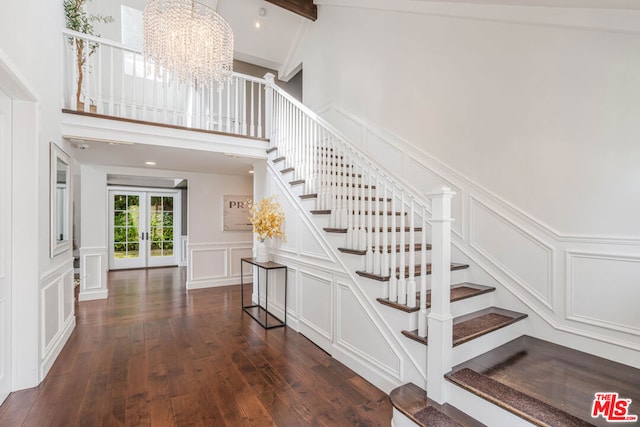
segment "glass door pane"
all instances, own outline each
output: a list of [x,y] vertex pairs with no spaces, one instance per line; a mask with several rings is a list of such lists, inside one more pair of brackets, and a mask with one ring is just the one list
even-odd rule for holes
[[172,265],[177,265],[177,259],[174,248],[176,238],[176,231],[174,227],[174,222],[177,194],[173,193],[154,193],[149,195],[149,213],[150,235],[149,266]]
[[110,192],[111,198],[110,222],[111,226],[110,235],[111,246],[110,250],[111,256],[110,267],[115,269],[122,268],[137,268],[146,266],[145,253],[146,248],[144,236],[145,220],[145,207],[140,203],[144,201],[144,193],[122,192]]

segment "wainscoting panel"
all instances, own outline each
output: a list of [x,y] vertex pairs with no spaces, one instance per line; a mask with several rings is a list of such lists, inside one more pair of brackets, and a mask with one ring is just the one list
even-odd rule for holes
[[[187,266],[187,289],[193,289],[240,284],[240,258],[252,257],[252,242],[243,241],[245,242],[232,242],[210,243],[188,244],[188,250],[189,256]],[[245,280],[250,280],[251,274],[251,270],[245,263]]]
[[552,284],[553,252],[552,248],[516,226],[482,203],[472,197],[470,215],[470,246],[496,264],[516,282],[548,308],[552,310]]
[[326,351],[330,352],[330,348],[333,337],[333,302],[332,281],[331,277],[323,277],[302,271],[299,275],[300,306],[299,315],[300,332],[309,336],[318,345]]
[[357,300],[347,284],[338,283],[337,290],[337,310],[336,343],[344,347],[377,368],[382,370],[396,378],[400,378],[400,370],[401,364],[400,359],[382,335],[379,329]]
[[[241,271],[240,260],[243,258],[252,258],[252,248],[250,245],[243,247],[234,247],[230,248],[229,253],[230,253],[229,260],[230,264],[229,269],[232,277],[240,277]],[[249,276],[251,273],[250,265],[245,263],[244,270],[245,276]]]
[[108,294],[107,283],[107,248],[80,248],[80,287],[79,300],[82,301],[107,298]]
[[41,341],[44,356],[50,350],[50,346],[60,328],[59,321],[60,313],[59,308],[61,297],[62,278],[58,278],[47,284],[41,291],[41,315],[43,331],[42,336],[42,343]]
[[44,378],[69,337],[75,326],[75,322],[73,298],[73,259],[69,258],[68,260],[53,270],[40,277],[40,298],[39,311],[40,331],[39,335],[40,359],[40,379]]
[[192,267],[190,269],[189,281],[194,281],[213,280],[228,277],[228,248],[199,248],[197,249],[191,249],[191,254],[190,258]]
[[637,305],[640,300],[640,287],[637,282],[640,275],[640,255],[635,256],[586,252],[577,252],[567,251],[567,319],[640,336],[640,312]]
[[326,253],[322,247],[319,243],[317,238],[313,234],[304,224],[301,224],[297,227],[299,235],[300,249],[299,251],[301,255],[325,261],[331,261],[331,259]]

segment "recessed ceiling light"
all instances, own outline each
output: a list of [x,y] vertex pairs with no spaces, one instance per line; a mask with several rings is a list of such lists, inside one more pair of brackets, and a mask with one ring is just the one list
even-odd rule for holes
[[255,171],[251,170],[250,169],[249,174],[254,174],[254,172]]
[[155,166],[156,164],[156,162],[151,161],[147,161],[146,160],[145,165]]
[[254,25],[256,29],[260,29],[261,28],[261,24],[260,21],[255,21],[255,24]]

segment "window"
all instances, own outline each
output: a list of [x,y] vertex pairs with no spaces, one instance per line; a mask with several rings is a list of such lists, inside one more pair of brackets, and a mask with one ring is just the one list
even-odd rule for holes
[[[143,46],[143,11],[123,5],[121,5],[121,39],[123,44],[130,48],[141,51]],[[135,77],[151,79],[155,79],[155,66],[149,63],[145,64],[143,55],[125,51],[124,54],[124,74],[133,76],[135,71]]]

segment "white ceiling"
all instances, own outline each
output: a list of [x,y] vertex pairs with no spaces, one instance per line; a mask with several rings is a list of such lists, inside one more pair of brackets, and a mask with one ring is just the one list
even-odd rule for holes
[[[224,154],[198,150],[157,146],[142,144],[127,145],[123,144],[111,144],[106,142],[71,140],[74,158],[83,164],[89,164],[129,168],[136,168],[217,174],[248,176],[256,159],[233,157]],[[145,164],[148,160],[157,163],[153,166]],[[84,149],[78,148],[81,144],[87,147]]]
[[551,7],[574,8],[596,8],[619,9],[625,9],[640,10],[640,0],[412,0],[410,1],[424,2],[459,3],[505,5],[516,6]]
[[[294,44],[299,27],[304,24],[305,18],[288,11],[262,0],[219,0],[217,10],[229,23],[234,33],[234,57],[239,60],[251,63],[272,69],[278,70],[284,65]],[[266,12],[265,16],[260,16],[259,12],[262,7]],[[256,21],[260,21],[260,28],[255,28]]]

